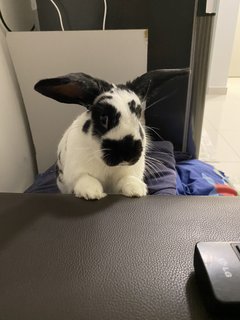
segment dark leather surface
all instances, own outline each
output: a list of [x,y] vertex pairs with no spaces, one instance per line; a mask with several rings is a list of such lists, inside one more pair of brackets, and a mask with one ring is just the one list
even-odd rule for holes
[[213,319],[206,311],[196,285],[193,270],[193,255],[195,243],[199,241],[231,241],[240,240],[240,198],[194,197],[171,197],[155,196],[138,199],[130,199],[119,196],[109,196],[99,201],[88,202],[71,196],[31,194],[0,194],[0,320],[7,320],[71,320],[75,319],[106,320],[141,320],[186,320],[191,319],[198,320]]

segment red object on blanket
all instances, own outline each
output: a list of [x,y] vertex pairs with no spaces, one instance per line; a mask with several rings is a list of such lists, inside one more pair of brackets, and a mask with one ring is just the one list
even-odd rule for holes
[[230,187],[231,186],[219,184],[215,184],[215,186],[217,193],[223,196],[238,196],[238,195],[237,191]]

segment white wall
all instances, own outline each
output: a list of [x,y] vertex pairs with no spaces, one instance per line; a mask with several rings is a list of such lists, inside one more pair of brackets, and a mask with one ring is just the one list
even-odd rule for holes
[[240,10],[239,8],[238,17],[237,25],[236,29],[234,43],[233,51],[231,61],[229,75],[229,77],[240,77]]
[[7,39],[10,53],[16,72],[26,108],[36,149],[36,154],[39,171],[41,172],[45,170],[56,161],[56,152],[59,141],[64,132],[78,114],[84,110],[84,108],[76,105],[62,104],[39,94],[33,88],[36,82],[44,78],[53,77],[66,74],[72,72],[84,72],[101,79],[116,83],[121,83],[131,80],[145,72],[147,68],[147,33],[143,30],[108,30],[106,31],[70,31],[64,32],[60,31],[46,32],[12,32],[8,34]]
[[4,33],[0,26],[0,86],[1,90],[0,99],[0,192],[21,192],[32,183],[34,176],[34,167],[30,140],[27,128],[27,123],[21,96],[13,67],[8,50]]
[[238,12],[240,0],[218,0],[218,12],[216,18],[216,22],[214,35],[213,40],[213,45],[210,63],[209,77],[208,84],[208,93],[216,93],[223,94],[227,92],[227,82],[232,54],[233,45],[236,26],[237,22]]

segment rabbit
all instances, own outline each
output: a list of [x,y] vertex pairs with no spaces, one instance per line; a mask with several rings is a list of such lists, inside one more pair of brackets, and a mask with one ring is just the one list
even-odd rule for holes
[[122,194],[128,197],[142,197],[147,195],[147,188],[144,179],[146,152],[149,144],[149,140],[144,123],[144,103],[149,97],[153,97],[164,83],[175,77],[186,73],[186,69],[161,69],[148,72],[125,84],[117,85],[93,77],[84,73],[71,73],[67,75],[48,79],[41,80],[33,87],[37,92],[63,103],[76,104],[83,106],[88,109],[77,117],[64,134],[58,146],[57,155],[57,184],[60,191],[67,194],[74,193],[78,197],[90,200],[103,198],[108,194]]

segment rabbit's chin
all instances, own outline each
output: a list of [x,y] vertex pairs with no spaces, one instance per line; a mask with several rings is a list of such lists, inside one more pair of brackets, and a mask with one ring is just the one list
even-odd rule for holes
[[122,167],[130,167],[136,164],[140,158],[139,156],[139,158],[132,160],[128,162],[129,161],[121,161],[117,162],[113,160],[108,160],[104,158],[102,159],[105,165],[107,165],[109,167],[115,167],[113,168]]
[[123,166],[130,166],[136,163],[137,162],[133,163],[123,162],[118,165],[118,166],[122,167]]
[[139,159],[129,162],[123,161],[124,162],[112,163],[106,162],[104,159],[103,161],[105,164],[106,165],[109,167],[130,167],[136,164]]

